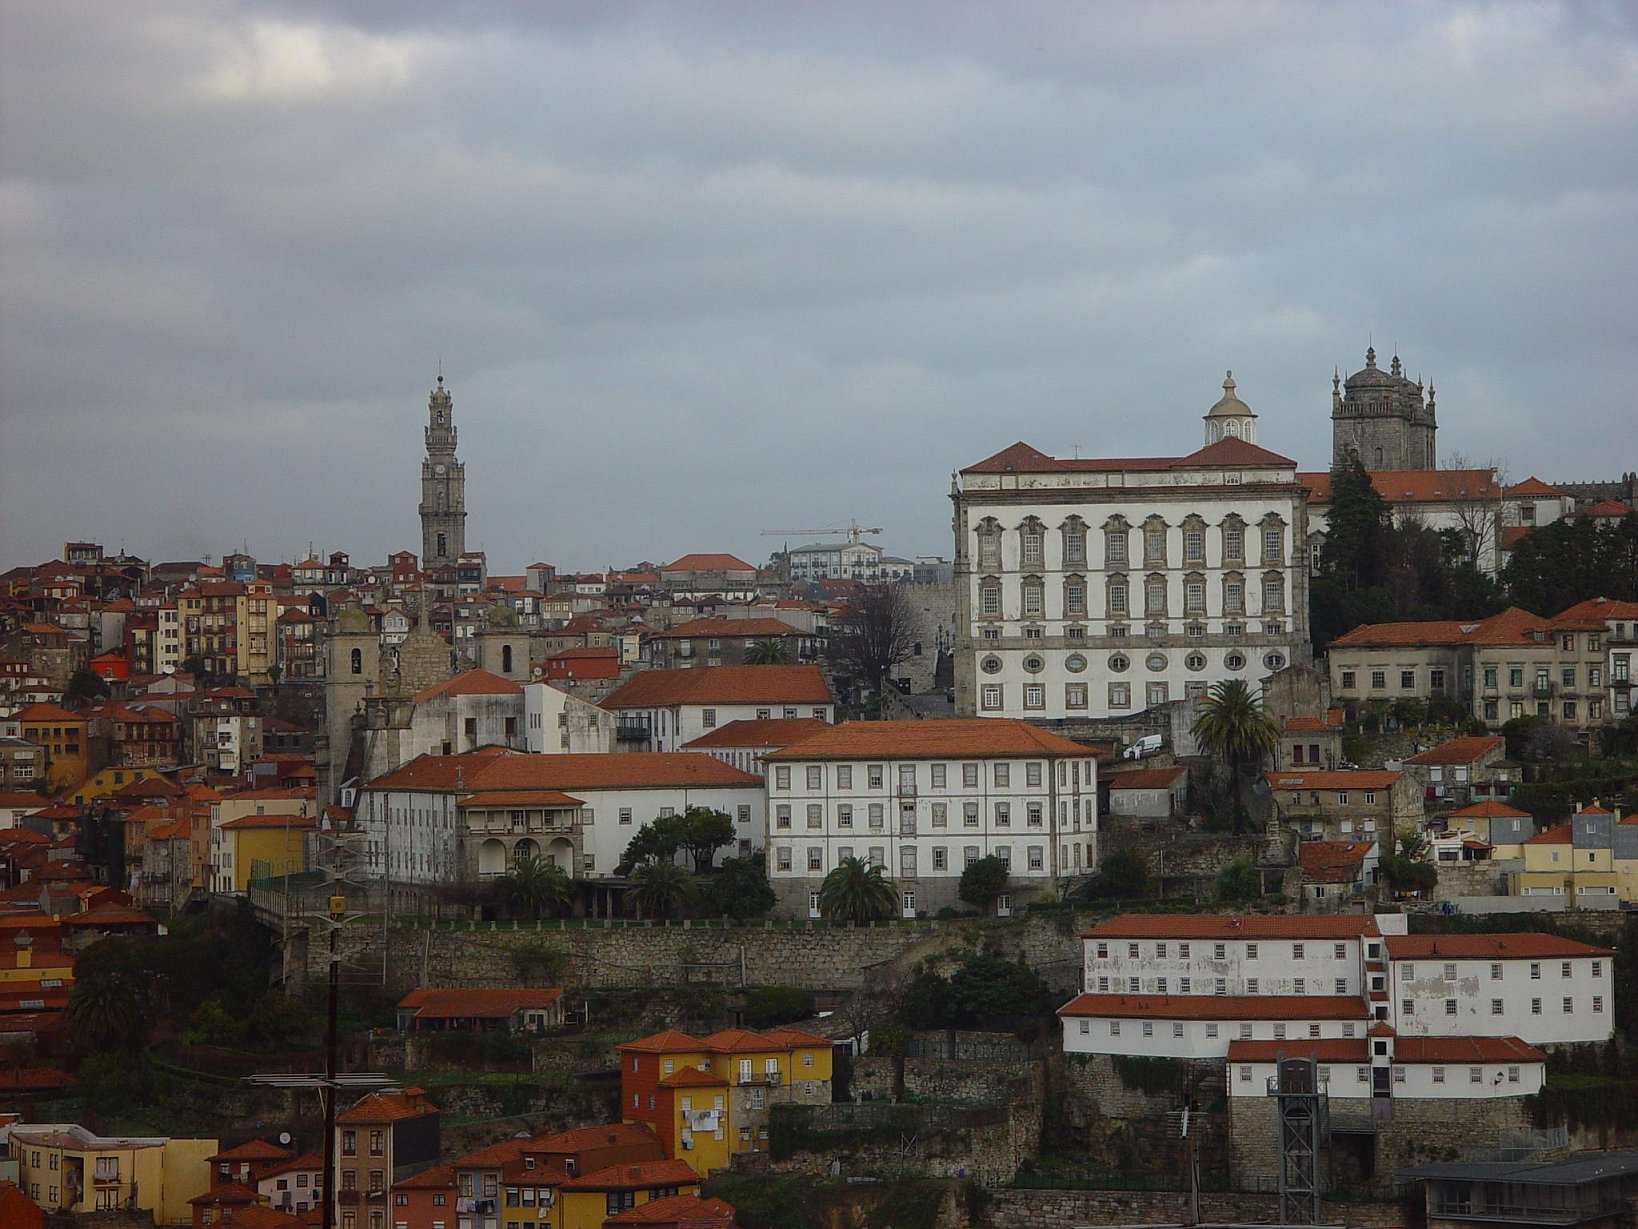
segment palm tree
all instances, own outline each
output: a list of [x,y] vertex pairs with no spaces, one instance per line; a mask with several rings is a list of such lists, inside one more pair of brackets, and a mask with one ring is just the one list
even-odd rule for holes
[[793,657],[784,641],[776,637],[757,638],[745,653],[744,662],[751,665],[785,665],[793,663]]
[[102,1050],[135,1046],[143,1041],[143,1007],[136,987],[130,978],[113,971],[98,971],[76,981],[70,995],[65,1019],[76,1040],[87,1050]]
[[1213,758],[1227,762],[1230,768],[1234,832],[1238,833],[1244,830],[1246,816],[1240,789],[1242,766],[1249,761],[1254,769],[1263,757],[1274,753],[1279,743],[1279,728],[1243,679],[1228,679],[1215,684],[1202,702],[1200,714],[1193,727],[1193,732]]
[[519,858],[502,880],[502,891],[509,904],[528,911],[536,921],[546,912],[556,913],[566,909],[572,898],[572,884],[564,869],[535,853]]
[[827,919],[851,921],[857,923],[889,919],[894,915],[898,902],[897,893],[892,881],[886,877],[882,866],[856,857],[841,858],[835,869],[827,874],[821,885],[819,899],[821,915]]
[[696,886],[693,876],[683,866],[667,861],[641,863],[629,876],[626,898],[627,908],[643,917],[674,917],[694,899]]

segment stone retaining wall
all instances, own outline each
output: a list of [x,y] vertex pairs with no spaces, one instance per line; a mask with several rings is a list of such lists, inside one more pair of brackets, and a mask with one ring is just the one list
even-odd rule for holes
[[[994,1191],[987,1218],[994,1229],[1079,1229],[1084,1226],[1179,1225],[1186,1223],[1189,1210],[1187,1194],[1179,1192],[1005,1189]],[[1263,1194],[1203,1193],[1200,1197],[1200,1213],[1205,1222],[1244,1224],[1276,1221],[1279,1214],[1278,1197]],[[1382,1229],[1407,1223],[1403,1206],[1391,1203],[1323,1203],[1322,1221],[1351,1229]]]

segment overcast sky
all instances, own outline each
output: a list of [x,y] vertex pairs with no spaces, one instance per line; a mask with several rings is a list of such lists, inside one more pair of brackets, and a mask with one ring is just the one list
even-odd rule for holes
[[539,558],[577,569],[726,549],[760,562],[780,541],[761,530],[868,524],[894,553],[950,555],[949,474],[1021,438],[1051,453],[1156,455],[1193,449],[1227,367],[1260,417],[1260,442],[1317,469],[1328,464],[1330,375],[1360,367],[1368,340],[1438,386],[1440,453],[1503,459],[1512,478],[1591,479],[1638,466],[1638,35],[1631,5],[793,3],[297,2],[0,0],[0,567],[55,557],[64,538],[91,538],[159,561],[248,548],[264,562],[341,548],[363,563],[420,544],[416,508],[427,394],[442,358],[467,466],[468,542],[506,572]]

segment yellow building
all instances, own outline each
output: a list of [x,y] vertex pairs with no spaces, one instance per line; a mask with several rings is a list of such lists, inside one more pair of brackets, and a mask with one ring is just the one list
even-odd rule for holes
[[245,892],[251,879],[297,873],[306,869],[305,838],[317,825],[317,817],[290,813],[260,815],[246,815],[226,822],[211,831],[211,892],[241,894]]
[[[64,801],[77,805],[82,805],[96,798],[112,794],[138,782],[164,776],[157,769],[145,767],[105,767],[78,783],[65,796]],[[163,797],[154,801],[167,801]],[[180,795],[182,791],[177,789],[175,794]]]
[[46,752],[46,780],[52,790],[83,780],[93,769],[89,718],[52,703],[37,703],[24,706],[14,717],[24,741],[44,747]]
[[621,1045],[622,1115],[629,1121],[647,1122],[659,1135],[671,1158],[684,1160],[702,1177],[727,1166],[732,1153],[767,1150],[769,1109],[774,1104],[825,1104],[831,1100],[832,1054],[830,1041],[798,1030],[776,1029],[763,1032],[730,1028],[700,1039],[672,1030]]
[[74,958],[63,950],[64,936],[61,921],[42,912],[0,915],[0,983],[17,988],[28,985],[36,985],[44,989],[59,989],[72,983]]
[[627,1209],[642,1206],[654,1200],[683,1194],[698,1195],[700,1178],[686,1161],[671,1159],[609,1166],[586,1175],[566,1179],[561,1185],[551,1221],[551,1229],[601,1229],[606,1219]]
[[1535,822],[1531,815],[1498,800],[1488,799],[1459,809],[1447,815],[1445,822],[1449,831],[1469,831],[1492,847],[1492,860],[1524,858],[1524,843],[1535,834]]
[[236,594],[236,649],[235,668],[237,676],[254,684],[264,684],[272,680],[270,673],[277,660],[276,625],[280,608],[274,597],[272,583],[264,581],[244,582],[242,593]]
[[217,1140],[152,1137],[101,1137],[76,1124],[20,1124],[10,1131],[9,1154],[19,1167],[19,1184],[44,1210],[77,1213],[133,1208],[151,1212],[157,1225],[191,1224],[190,1200],[206,1191],[209,1181],[208,1159],[220,1151]]
[[[500,1169],[502,1222],[504,1229],[562,1229],[563,1185],[576,1177],[659,1162],[667,1164],[664,1146],[652,1130],[645,1124],[619,1123],[576,1129],[526,1140],[508,1141],[516,1146],[511,1156],[476,1155],[454,1164],[458,1174],[466,1160],[497,1161]],[[682,1171],[693,1181],[694,1173],[685,1166]],[[577,1209],[586,1201],[578,1200]]]
[[1577,898],[1618,895],[1618,880],[1609,843],[1593,844],[1576,841],[1572,823],[1564,823],[1550,828],[1523,843],[1523,869],[1512,876],[1512,894],[1527,896],[1567,896],[1572,898],[1572,908]]

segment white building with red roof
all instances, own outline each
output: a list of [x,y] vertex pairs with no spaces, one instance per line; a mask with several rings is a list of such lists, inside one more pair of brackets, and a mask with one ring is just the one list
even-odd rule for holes
[[731,721],[807,718],[828,722],[835,720],[834,699],[818,664],[791,665],[729,665],[640,672],[604,699],[600,706],[618,717],[617,738],[621,750],[674,751]]
[[1097,862],[1096,760],[1090,749],[1022,720],[966,718],[844,723],[824,728],[767,755],[768,874],[786,912],[817,917],[820,883],[842,860],[853,856],[883,866],[898,888],[904,917],[954,904],[964,868],[982,858],[997,857],[1011,869],[1008,889],[994,904],[1001,915],[1036,892],[1090,870]]
[[1263,675],[1309,657],[1307,496],[1295,462],[1256,444],[1256,414],[1237,397],[1232,376],[1224,380],[1224,396],[1205,414],[1205,446],[1180,457],[1057,458],[1021,442],[960,471],[954,485],[957,599],[956,708],[961,715],[1061,719],[1117,717],[1197,694],[1224,678],[1240,678],[1255,690]]
[[1545,1073],[1541,1046],[1607,1042],[1613,1032],[1613,951],[1544,934],[1407,935],[1404,915],[1123,915],[1083,932],[1083,993],[1060,1009],[1066,1053],[1222,1060],[1230,1066],[1230,1095],[1265,1097],[1275,1058],[1317,1056],[1333,1097],[1440,1097],[1517,1096],[1539,1091]]

